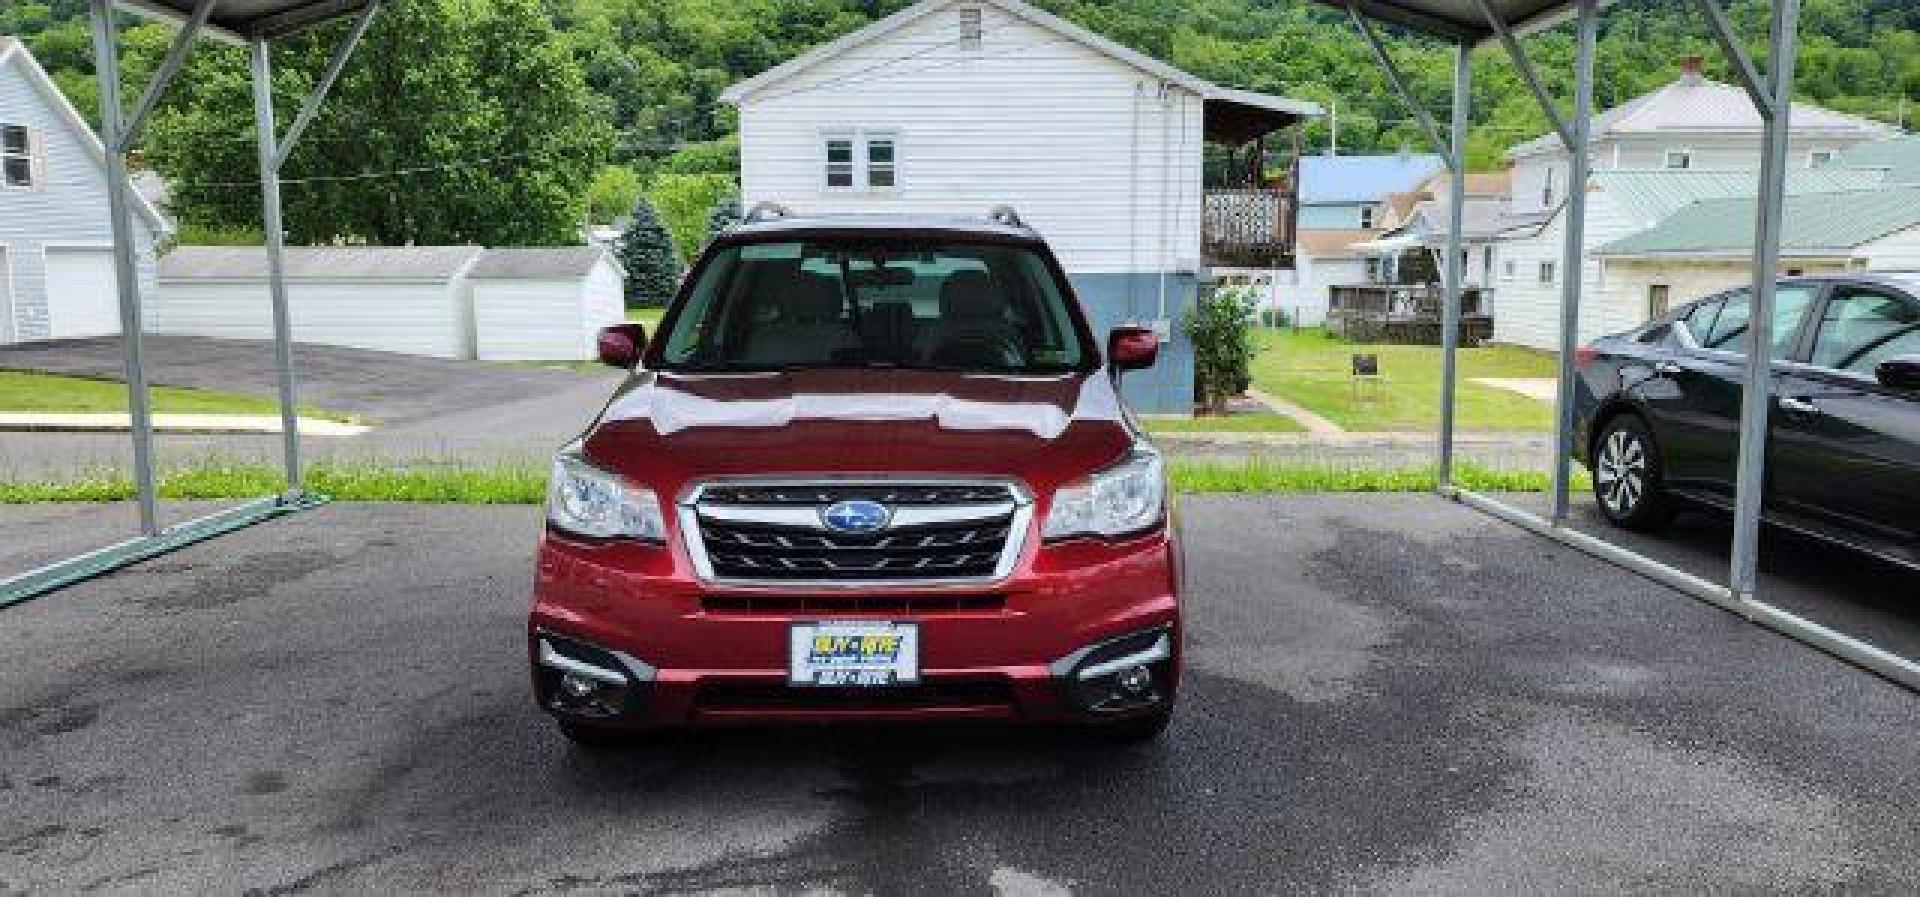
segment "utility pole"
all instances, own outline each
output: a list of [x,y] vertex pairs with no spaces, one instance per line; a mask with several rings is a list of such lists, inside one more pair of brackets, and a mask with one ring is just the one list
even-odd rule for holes
[[1327,155],[1332,158],[1338,155],[1338,131],[1339,127],[1338,102],[1336,98],[1329,103],[1330,113],[1329,119],[1330,131]]

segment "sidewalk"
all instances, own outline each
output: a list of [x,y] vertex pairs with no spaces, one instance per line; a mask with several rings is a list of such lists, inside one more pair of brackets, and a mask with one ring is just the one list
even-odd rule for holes
[[[0,432],[129,433],[133,427],[128,413],[84,413],[0,412]],[[242,433],[277,434],[282,432],[282,420],[277,416],[160,413],[150,416],[154,432],[213,435]],[[372,431],[368,426],[316,418],[300,418],[297,422],[298,431],[304,436],[333,437],[359,436]]]

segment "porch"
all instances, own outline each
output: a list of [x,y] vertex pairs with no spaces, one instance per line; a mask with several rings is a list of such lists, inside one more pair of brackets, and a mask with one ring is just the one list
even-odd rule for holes
[[[1353,341],[1427,345],[1440,344],[1445,297],[1445,290],[1436,283],[1340,285],[1331,286],[1326,326],[1330,332]],[[1476,346],[1492,337],[1492,289],[1471,286],[1463,289],[1460,323],[1461,346]]]

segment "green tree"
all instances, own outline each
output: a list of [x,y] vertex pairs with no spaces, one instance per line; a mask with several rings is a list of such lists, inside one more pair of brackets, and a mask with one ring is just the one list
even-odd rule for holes
[[[609,150],[612,136],[602,120],[602,102],[587,89],[579,68],[535,0],[400,0],[384,9],[318,117],[282,170],[286,228],[292,242],[362,241],[379,244],[441,244],[530,245],[578,242],[588,183]],[[246,53],[204,44],[175,88],[174,100],[154,118],[148,143],[152,164],[172,179],[172,209],[184,222],[218,228],[258,224],[259,207]],[[283,130],[337,44],[344,22],[276,43],[274,92]]]
[[627,307],[663,306],[675,292],[683,268],[667,230],[651,204],[643,197],[636,202],[631,214],[632,221],[620,241],[617,254],[627,272],[626,287],[626,303]]
[[593,222],[608,222],[631,209],[642,193],[642,183],[638,173],[628,166],[620,165],[609,165],[601,168],[588,187],[588,214]]
[[732,176],[708,174],[704,175],[663,175],[656,177],[651,187],[646,191],[648,200],[655,208],[683,258],[691,259],[698,254],[708,235],[712,209],[721,197],[734,193],[737,189]]
[[706,241],[710,242],[713,237],[744,220],[744,215],[740,205],[741,199],[737,193],[730,192],[718,198],[710,208],[707,221]]
[[1195,386],[1196,398],[1204,409],[1217,412],[1224,409],[1227,400],[1246,391],[1251,384],[1251,365],[1255,352],[1252,336],[1257,301],[1252,289],[1227,287],[1204,297],[1186,314],[1185,329],[1194,346]]

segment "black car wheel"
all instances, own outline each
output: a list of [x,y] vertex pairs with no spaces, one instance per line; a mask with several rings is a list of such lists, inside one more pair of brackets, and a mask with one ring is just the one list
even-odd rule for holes
[[1672,517],[1671,501],[1664,491],[1660,455],[1652,434],[1641,419],[1629,413],[1612,418],[1606,425],[1594,447],[1593,486],[1600,509],[1611,523],[1630,529],[1653,529],[1665,525]]

